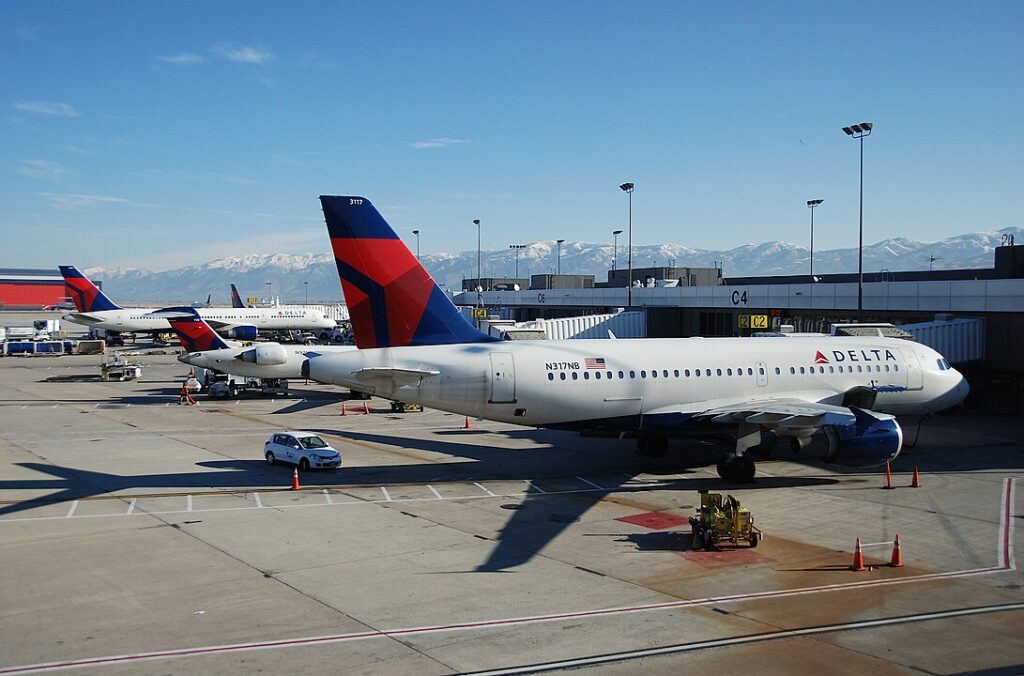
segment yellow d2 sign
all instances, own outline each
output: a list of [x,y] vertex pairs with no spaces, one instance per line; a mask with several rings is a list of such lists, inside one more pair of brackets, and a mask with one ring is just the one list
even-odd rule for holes
[[758,329],[767,329],[769,325],[768,320],[768,315],[750,315],[751,324],[751,328]]
[[738,316],[738,327],[742,329],[750,328],[750,315],[742,314]]

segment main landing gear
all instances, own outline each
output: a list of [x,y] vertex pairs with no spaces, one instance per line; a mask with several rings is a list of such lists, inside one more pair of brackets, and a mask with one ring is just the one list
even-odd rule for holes
[[737,434],[736,450],[723,455],[717,464],[717,470],[720,477],[727,481],[739,483],[753,483],[756,471],[754,460],[749,456],[758,456],[765,457],[770,453],[771,447],[767,440],[762,439],[762,435],[759,426],[751,423],[740,423]]

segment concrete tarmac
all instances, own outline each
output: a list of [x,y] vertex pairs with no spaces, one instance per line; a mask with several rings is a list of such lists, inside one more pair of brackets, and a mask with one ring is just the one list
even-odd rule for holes
[[[0,365],[0,675],[63,669],[85,673],[227,673],[380,674],[519,673],[576,668],[603,673],[698,673],[716,672],[880,674],[1024,673],[1024,595],[1013,552],[1024,510],[1018,476],[1024,476],[1024,425],[1016,418],[962,413],[904,427],[909,446],[893,464],[895,490],[883,490],[884,472],[775,459],[760,463],[755,485],[727,485],[714,472],[721,446],[677,440],[666,459],[637,457],[631,440],[594,438],[474,420],[435,411],[392,414],[386,401],[352,401],[341,416],[342,389],[294,381],[291,396],[176,404],[187,369],[167,353],[138,355],[144,367],[141,381],[99,383],[99,357],[10,357]],[[766,538],[757,548],[692,551],[687,520],[699,503],[698,489],[729,492],[751,509]],[[273,430],[316,430],[344,454],[340,471],[301,473],[302,491],[290,491],[292,468],[263,462],[261,447]],[[860,536],[869,571],[848,570]],[[887,567],[898,532],[905,567]],[[920,469],[922,488],[909,488],[913,467]]]

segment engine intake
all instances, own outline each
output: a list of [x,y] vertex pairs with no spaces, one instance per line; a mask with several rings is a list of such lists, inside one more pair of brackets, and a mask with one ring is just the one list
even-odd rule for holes
[[828,462],[846,466],[863,467],[882,464],[895,459],[901,450],[903,438],[902,430],[893,416],[850,407],[856,417],[855,423],[843,426],[827,426],[807,437],[794,437],[791,441],[791,447],[794,452],[806,457],[816,457]]
[[246,362],[262,365],[278,365],[286,363],[288,359],[287,351],[283,346],[277,343],[266,343],[254,346],[254,348],[241,352],[236,358]]

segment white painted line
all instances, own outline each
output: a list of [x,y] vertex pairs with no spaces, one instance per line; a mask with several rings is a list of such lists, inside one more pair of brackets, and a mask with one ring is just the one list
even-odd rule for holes
[[190,494],[186,496],[187,500],[186,501],[186,511],[188,512],[192,512],[193,510],[193,502],[192,497],[194,497]]
[[329,492],[327,489],[323,489],[322,488],[325,499],[327,505],[332,505],[333,501]]
[[443,498],[440,494],[433,486],[428,484],[427,486],[430,490],[436,497],[438,500],[442,500]]
[[601,486],[582,477],[577,476],[576,479],[593,487],[600,490],[607,490]]
[[55,405],[51,406],[51,409],[55,409],[59,407],[59,404],[53,404]]
[[528,487],[533,489],[542,494],[547,494],[547,491],[546,491],[542,489],[531,481],[527,481],[526,484],[527,482]]
[[28,405],[24,405],[20,407],[20,410],[24,410],[29,407],[28,406]]
[[474,482],[474,485],[481,489],[483,491],[489,496],[493,497],[497,497],[496,495],[487,488],[481,484],[477,482]]
[[129,505],[125,515],[131,515],[134,511],[136,506],[137,500],[136,498],[130,498]]
[[76,510],[79,503],[79,500],[74,500],[69,508],[67,514],[66,512],[65,518],[69,518],[73,516]]
[[386,502],[392,502],[392,499],[386,487],[382,486],[380,487],[384,496]]
[[564,670],[654,656],[687,652],[803,636],[810,636],[841,631],[880,627],[966,616],[1019,610],[1024,608],[1024,603],[1015,603],[918,614],[836,624],[775,631],[652,648],[593,656],[493,670],[474,672],[467,672],[467,676],[507,676],[553,670]]
[[255,502],[257,507],[258,508],[262,508],[263,506],[261,498],[259,493],[255,492],[254,494],[253,492]]

